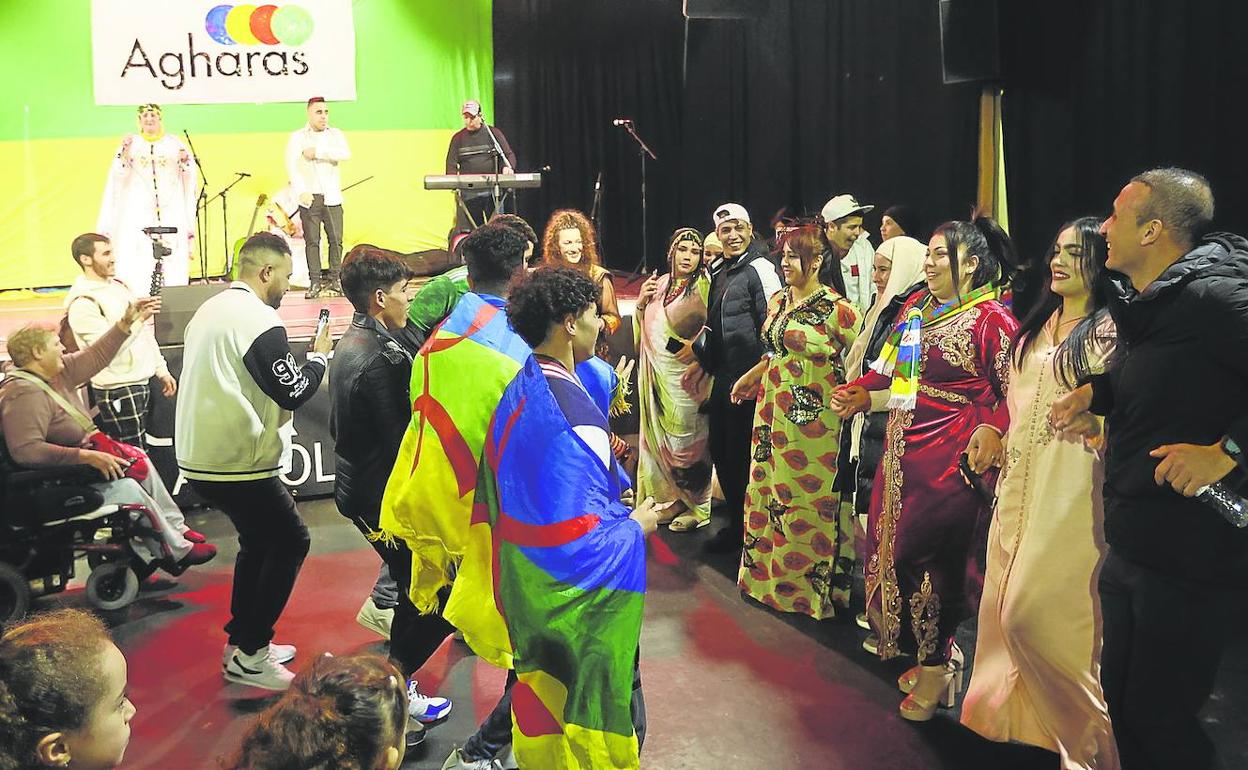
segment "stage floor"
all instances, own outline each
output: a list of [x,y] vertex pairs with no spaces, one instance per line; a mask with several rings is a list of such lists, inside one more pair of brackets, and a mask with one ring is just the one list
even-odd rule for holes
[[[340,337],[349,325],[354,311],[347,298],[321,299],[304,299],[303,289],[293,289],[286,294],[278,311],[292,341],[310,339],[315,327],[320,308],[328,306],[331,312],[330,323],[333,337]],[[36,323],[56,327],[62,315],[65,291],[12,291],[0,293],[0,341],[7,339],[9,334],[27,324]],[[618,274],[615,279],[615,287],[623,316],[631,315],[643,276],[630,274]],[[423,277],[414,280],[422,285],[431,279]],[[7,354],[0,348],[0,360],[7,360]]]

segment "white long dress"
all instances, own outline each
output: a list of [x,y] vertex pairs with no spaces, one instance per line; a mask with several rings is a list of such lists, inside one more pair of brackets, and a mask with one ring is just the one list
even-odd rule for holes
[[198,170],[191,155],[182,142],[174,136],[164,135],[152,142],[138,134],[129,134],[123,139],[110,168],[97,223],[97,231],[111,239],[116,262],[117,276],[139,296],[148,294],[154,267],[151,240],[142,229],[155,226],[177,227],[177,234],[162,236],[161,241],[173,251],[162,260],[165,285],[186,285],[189,280],[190,261],[194,253],[196,203],[198,194]]

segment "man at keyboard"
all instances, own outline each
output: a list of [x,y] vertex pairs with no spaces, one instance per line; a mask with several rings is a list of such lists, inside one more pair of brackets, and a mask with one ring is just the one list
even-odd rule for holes
[[[500,128],[485,125],[481,106],[478,101],[472,100],[463,103],[462,114],[465,127],[452,136],[446,159],[446,174],[513,174],[517,158]],[[491,188],[458,191],[459,201],[457,207],[457,230],[467,231],[486,222],[496,211]]]

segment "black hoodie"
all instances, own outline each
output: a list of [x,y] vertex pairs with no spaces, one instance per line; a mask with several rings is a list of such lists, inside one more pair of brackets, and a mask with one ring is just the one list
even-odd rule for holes
[[1210,445],[1229,435],[1239,446],[1248,448],[1248,240],[1232,234],[1214,233],[1174,263],[1142,292],[1136,292],[1125,277],[1110,273],[1110,311],[1116,323],[1120,349],[1108,373],[1093,378],[1093,412],[1106,416],[1107,451],[1104,489],[1106,538],[1115,554],[1168,574],[1209,582],[1248,585],[1248,530],[1238,530],[1205,505],[1154,482],[1154,473],[1159,462],[1148,453],[1162,445],[1183,443]]

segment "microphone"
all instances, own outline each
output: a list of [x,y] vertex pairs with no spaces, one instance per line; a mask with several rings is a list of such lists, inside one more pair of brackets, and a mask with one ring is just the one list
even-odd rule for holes
[[596,193],[600,191],[601,189],[602,174],[603,173],[599,172],[596,178],[594,188]]
[[172,234],[178,233],[177,227],[161,226],[154,226],[152,227],[142,228],[142,232],[150,236]]
[[617,126],[617,127],[630,125],[634,122],[629,118],[620,117],[622,118],[616,118],[612,120],[612,125]]
[[544,165],[546,166],[542,166],[539,170],[541,172],[548,173],[552,171],[552,166],[548,165]]
[[236,175],[240,177],[248,177],[252,176],[248,173],[244,172],[236,172]]

